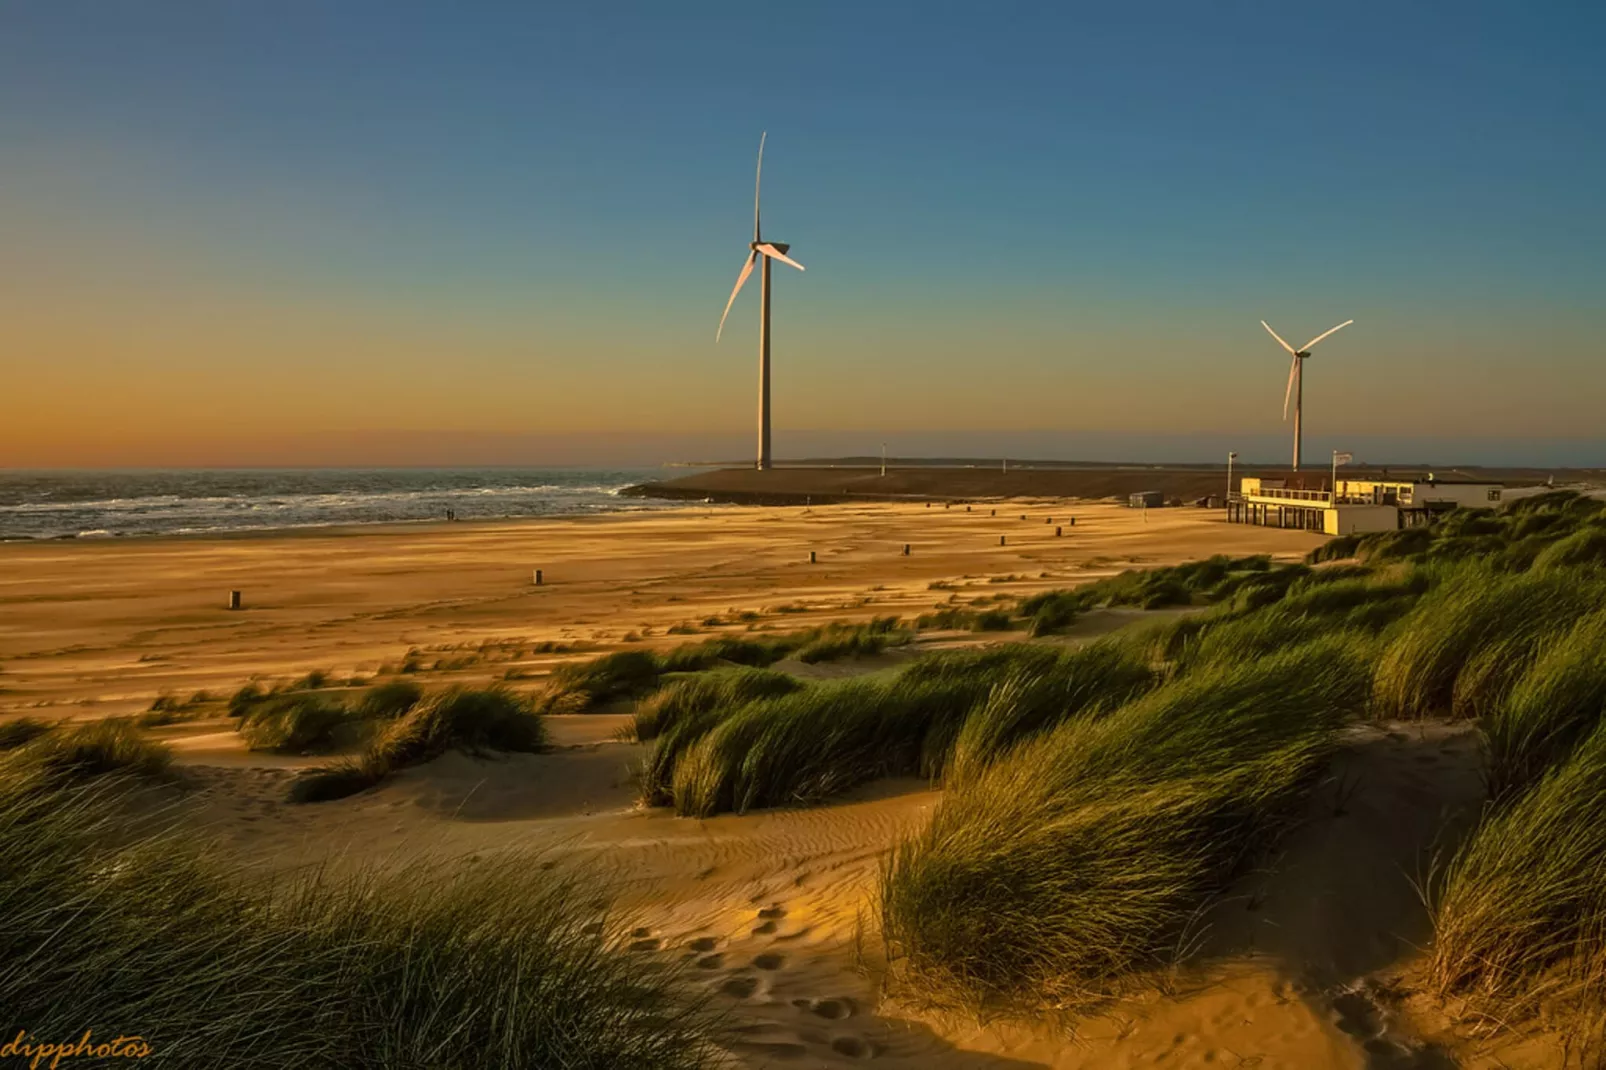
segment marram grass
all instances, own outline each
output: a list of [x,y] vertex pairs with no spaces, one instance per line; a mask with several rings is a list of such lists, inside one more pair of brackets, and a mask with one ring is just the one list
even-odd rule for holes
[[1065,1008],[1096,998],[1131,973],[1163,961],[1191,919],[1245,864],[1275,841],[1333,748],[1338,727],[1364,702],[1367,686],[1365,652],[1343,639],[1314,643],[1249,664],[1193,672],[1101,717],[1074,718],[1012,751],[949,791],[926,828],[897,846],[883,868],[879,910],[890,954],[929,996],[977,1010]]
[[319,873],[247,890],[222,878],[188,837],[132,831],[122,816],[122,785],[102,780],[86,787],[45,780],[7,758],[0,761],[0,973],[8,1020],[41,1042],[137,1032],[152,1049],[153,1065],[273,1070],[291,1065],[326,1070],[423,1070],[448,1066],[563,1067],[578,1070],[684,1070],[716,1065],[712,1022],[696,1002],[683,996],[673,974],[622,948],[603,926],[603,897],[582,878],[517,858],[465,866],[418,865],[394,877],[367,872],[341,881]]
[[[1553,767],[1567,759],[1578,744],[1593,733],[1606,717],[1606,612],[1598,612],[1580,619],[1572,628],[1540,646],[1536,655],[1525,660],[1526,670],[1483,721],[1487,750],[1490,796],[1501,801],[1528,787]],[[1606,798],[1602,798],[1602,819],[1606,819]]]
[[1606,820],[1606,731],[1598,726],[1570,756],[1556,765],[1506,805],[1494,809],[1454,857],[1436,887],[1432,906],[1435,932],[1429,974],[1441,995],[1466,997],[1477,1012],[1504,1019],[1519,1018],[1545,1004],[1599,1007],[1606,998]]
[[1380,717],[1412,720],[1452,713],[1457,676],[1485,648],[1495,644],[1533,640],[1570,626],[1578,616],[1606,602],[1606,580],[1567,569],[1511,575],[1477,565],[1463,565],[1418,600],[1411,612],[1399,621],[1382,653],[1377,667],[1374,701]]

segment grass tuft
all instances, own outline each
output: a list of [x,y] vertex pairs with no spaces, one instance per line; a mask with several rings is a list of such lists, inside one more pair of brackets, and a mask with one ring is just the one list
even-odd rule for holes
[[1536,642],[1546,634],[1568,626],[1581,614],[1601,604],[1606,595],[1606,580],[1589,580],[1564,571],[1508,575],[1482,565],[1463,565],[1426,594],[1402,620],[1381,655],[1376,674],[1375,705],[1382,718],[1413,719],[1451,714],[1457,677],[1482,649],[1495,644]]
[[651,741],[687,717],[713,710],[731,710],[755,700],[788,694],[803,688],[802,682],[787,673],[763,669],[742,667],[684,677],[666,686],[643,703],[634,716],[634,737],[640,741]]
[[1606,798],[1606,731],[1598,726],[1572,755],[1507,804],[1492,811],[1451,861],[1436,889],[1433,908],[1435,936],[1429,973],[1440,995],[1467,999],[1474,1011],[1498,1020],[1517,1020],[1548,1002],[1599,1009],[1606,996],[1606,822],[1601,821],[1601,801]]
[[388,720],[401,716],[416,706],[423,696],[423,689],[413,682],[404,680],[392,680],[370,687],[357,704],[356,713],[359,718]]
[[715,1024],[696,999],[682,994],[675,973],[625,949],[616,931],[604,927],[599,889],[578,875],[521,856],[462,866],[416,865],[393,877],[367,872],[339,880],[323,872],[249,890],[228,881],[178,832],[153,836],[132,831],[113,791],[82,786],[40,787],[9,768],[0,772],[0,866],[0,983],[10,1015],[42,1040],[80,1036],[85,1007],[148,1038],[163,1065],[269,1070],[290,1065],[328,1070],[378,1070],[397,1067],[504,1066],[694,1070],[716,1064]]
[[798,650],[796,655],[800,661],[810,664],[836,660],[846,657],[863,657],[878,654],[889,646],[906,644],[910,638],[909,633],[898,630],[898,617],[891,616],[875,619],[865,625],[829,625],[822,628]]
[[12,750],[22,746],[53,730],[54,723],[34,718],[24,717],[0,723],[0,752]]
[[1102,717],[1072,719],[1002,758],[949,791],[926,828],[898,846],[883,867],[880,913],[890,955],[934,997],[976,1009],[1064,1007],[1096,998],[1127,973],[1158,963],[1187,923],[1248,862],[1275,841],[1331,750],[1340,724],[1364,701],[1367,684],[1364,655],[1345,640],[1313,643],[1257,662],[1191,674]]
[[390,724],[374,742],[371,749],[391,769],[428,762],[454,748],[530,753],[544,749],[547,742],[544,722],[528,701],[502,688],[474,689],[450,688],[412,707],[405,715]]
[[41,733],[35,733],[31,741],[10,751],[12,759],[25,767],[31,767],[52,778],[71,780],[115,774],[156,777],[166,774],[171,766],[171,750],[165,744],[149,739],[131,722],[121,719],[104,720],[64,726]]
[[620,651],[587,661],[564,664],[554,670],[539,704],[543,713],[579,713],[617,700],[641,697],[656,688],[661,669],[659,661],[651,652],[638,650]]
[[1530,666],[1485,720],[1490,797],[1501,801],[1530,786],[1554,766],[1566,760],[1576,746],[1591,735],[1606,715],[1606,613],[1597,612],[1579,620],[1569,631],[1542,645]]
[[250,750],[297,754],[332,750],[355,741],[357,720],[353,712],[344,706],[323,697],[304,693],[289,693],[252,705],[236,727]]

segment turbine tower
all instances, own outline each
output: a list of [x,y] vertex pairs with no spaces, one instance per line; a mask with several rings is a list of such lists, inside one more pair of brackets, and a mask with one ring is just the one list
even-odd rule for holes
[[760,336],[758,438],[757,470],[771,469],[770,353],[771,261],[776,259],[803,272],[804,266],[786,256],[790,246],[785,243],[762,241],[760,220],[760,189],[765,133],[761,134],[755,183],[754,232],[748,255],[725,307],[716,336],[716,344],[722,334],[724,323],[738,294],[752,272],[755,262],[762,257]]
[[1292,355],[1292,359],[1287,388],[1285,392],[1284,421],[1288,418],[1289,400],[1293,399],[1294,424],[1293,469],[1296,473],[1300,469],[1302,446],[1302,365],[1304,360],[1310,356],[1309,350],[1316,344],[1354,321],[1348,320],[1319,335],[1298,350],[1291,346],[1272,329],[1266,321],[1262,320],[1262,325],[1280,345]]

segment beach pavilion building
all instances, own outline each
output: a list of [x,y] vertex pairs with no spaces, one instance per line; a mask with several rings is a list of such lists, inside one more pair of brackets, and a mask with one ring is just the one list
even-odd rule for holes
[[1289,485],[1293,480],[1261,477],[1243,477],[1238,495],[1227,502],[1227,516],[1230,521],[1340,535],[1430,524],[1437,515],[1457,508],[1495,508],[1500,505],[1502,485],[1497,483],[1437,478],[1430,472],[1424,478],[1340,479],[1331,488],[1325,479],[1318,490]]

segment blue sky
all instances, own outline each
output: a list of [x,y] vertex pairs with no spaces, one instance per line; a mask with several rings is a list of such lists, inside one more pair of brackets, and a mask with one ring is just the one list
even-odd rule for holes
[[[777,280],[777,428],[869,439],[946,430],[1279,435],[1285,364],[1256,321],[1263,316],[1296,342],[1354,316],[1307,367],[1307,420],[1312,436],[1594,440],[1606,369],[1595,320],[1606,284],[1606,15],[1596,5],[1191,3],[922,5],[235,3],[93,4],[61,0],[0,7],[0,290],[34,448],[76,456],[301,436],[482,431],[511,434],[743,432],[751,419],[756,294],[744,295],[718,348],[712,332],[748,240],[753,150],[767,128],[766,236],[791,242],[810,272]],[[243,394],[255,403],[225,420],[209,415]]]

